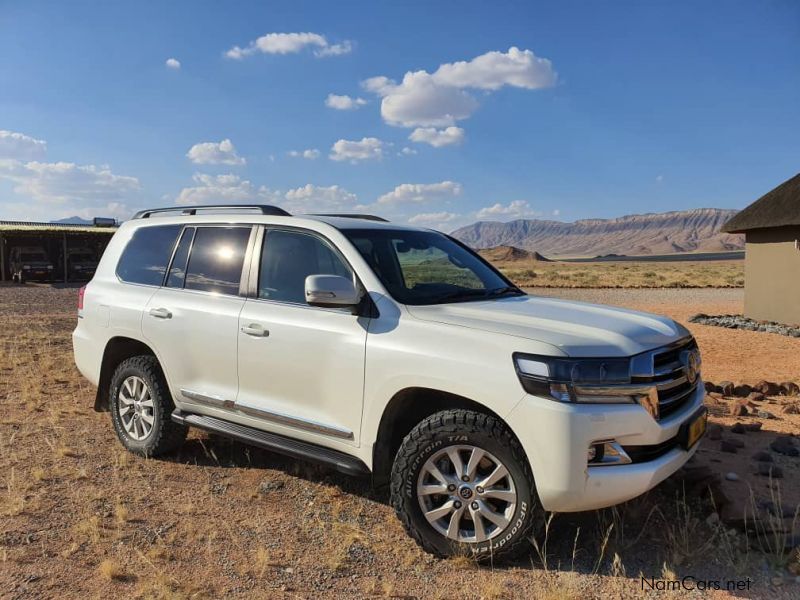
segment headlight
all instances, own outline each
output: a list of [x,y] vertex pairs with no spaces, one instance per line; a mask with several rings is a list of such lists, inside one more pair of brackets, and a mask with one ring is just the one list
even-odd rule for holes
[[517,372],[523,388],[529,393],[541,396],[547,396],[562,402],[611,403],[634,403],[641,396],[647,396],[652,388],[647,386],[631,384],[630,360],[626,358],[591,358],[581,359],[548,357],[535,355],[515,354],[514,359]]

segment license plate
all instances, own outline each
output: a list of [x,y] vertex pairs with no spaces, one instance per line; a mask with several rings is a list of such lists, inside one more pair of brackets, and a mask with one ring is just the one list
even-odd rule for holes
[[707,424],[707,412],[705,411],[699,415],[689,424],[686,443],[687,449],[691,448],[703,435],[705,433]]

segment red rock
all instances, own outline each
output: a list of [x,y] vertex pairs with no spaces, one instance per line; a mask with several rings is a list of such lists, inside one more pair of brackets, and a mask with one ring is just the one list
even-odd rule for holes
[[733,395],[734,388],[734,384],[729,381],[724,381],[719,384],[720,391],[723,395],[728,396]]
[[747,397],[747,400],[751,402],[761,402],[765,400],[766,398],[764,394],[759,392],[753,391],[755,392],[751,392]]
[[746,384],[742,384],[734,387],[733,394],[739,397],[747,397],[752,391],[752,387]]
[[795,396],[800,395],[800,386],[796,383],[788,381],[780,383],[780,393],[787,396]]
[[800,404],[796,402],[786,404],[783,408],[783,414],[800,414]]
[[706,435],[708,439],[713,440],[720,440],[722,435],[722,428],[719,424],[713,423],[708,423]]
[[748,414],[748,410],[747,407],[737,402],[730,405],[729,411],[732,416],[743,416]]

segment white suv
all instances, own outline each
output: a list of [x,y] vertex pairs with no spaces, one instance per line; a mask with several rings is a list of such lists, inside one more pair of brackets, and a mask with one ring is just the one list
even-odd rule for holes
[[376,486],[390,486],[391,502],[407,531],[426,550],[440,556],[468,552],[480,558],[514,554],[524,547],[544,511],[571,512],[606,507],[640,495],[676,471],[694,453],[707,423],[697,344],[685,328],[667,318],[616,308],[526,295],[478,255],[453,238],[434,231],[394,225],[367,215],[291,215],[274,206],[246,206],[176,209],[144,210],[115,233],[90,283],[80,292],[78,325],[73,334],[75,360],[82,374],[98,387],[95,410],[109,410],[120,442],[132,452],[151,457],[177,448],[190,425],[304,460],[319,461],[347,474],[371,476]]

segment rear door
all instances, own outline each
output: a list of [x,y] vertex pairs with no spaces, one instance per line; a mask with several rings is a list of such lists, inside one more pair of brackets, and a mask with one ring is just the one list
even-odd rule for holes
[[331,274],[354,278],[353,271],[338,251],[324,238],[312,232],[297,229],[267,228],[263,241],[254,248],[254,256],[260,258],[255,296],[247,300],[239,318],[239,391],[236,403],[237,409],[261,420],[263,428],[324,445],[340,442],[357,445],[362,411],[365,353],[368,319],[351,314],[351,310],[311,307],[305,301],[305,280],[308,275]]
[[237,331],[239,314],[244,304],[240,289],[247,251],[252,232],[252,226],[197,225],[184,227],[164,284],[150,299],[143,315],[143,333],[156,349],[174,393],[180,394],[177,400],[197,406],[197,412],[203,412],[203,408],[231,408],[238,390],[237,369]]

